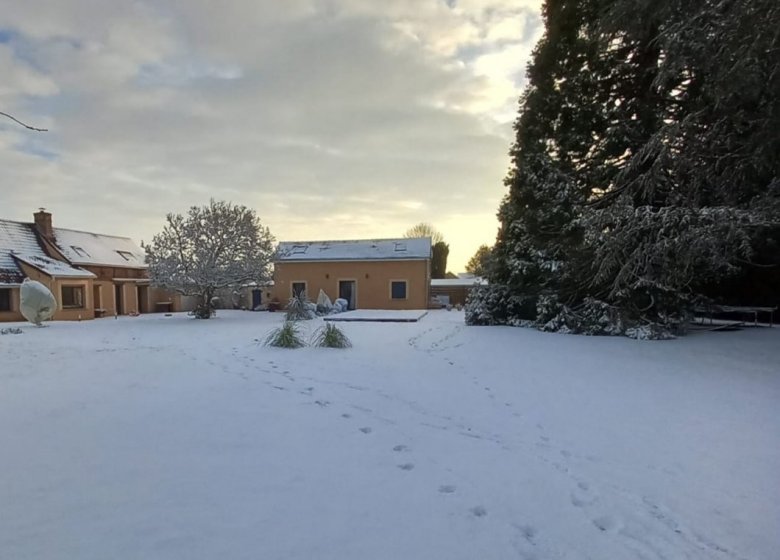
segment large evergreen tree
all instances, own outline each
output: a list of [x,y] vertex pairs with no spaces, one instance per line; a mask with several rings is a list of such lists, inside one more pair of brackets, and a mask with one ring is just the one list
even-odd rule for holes
[[510,191],[498,212],[503,225],[496,244],[493,287],[474,293],[466,318],[471,323],[529,322],[546,329],[593,333],[637,333],[661,335],[684,324],[695,299],[705,293],[718,298],[731,277],[754,278],[746,272],[760,242],[762,264],[777,265],[779,135],[778,6],[769,0],[653,1],[648,0],[586,1],[549,0],[544,7],[546,31],[529,66],[529,87],[523,95],[507,185]]

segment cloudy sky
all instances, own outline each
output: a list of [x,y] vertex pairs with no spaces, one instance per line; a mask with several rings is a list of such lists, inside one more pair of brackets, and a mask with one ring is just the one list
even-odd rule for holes
[[450,269],[458,272],[480,244],[494,242],[497,225],[495,214],[502,195],[512,126],[530,52],[541,31],[538,0],[171,0],[167,1],[26,0],[0,12],[0,109],[36,126],[50,128],[48,133],[33,133],[0,119],[0,217],[27,221],[39,206],[53,211],[55,225],[148,239],[162,227],[166,212],[182,212],[213,197],[251,206],[279,240],[394,237],[421,220],[433,223],[451,244]]

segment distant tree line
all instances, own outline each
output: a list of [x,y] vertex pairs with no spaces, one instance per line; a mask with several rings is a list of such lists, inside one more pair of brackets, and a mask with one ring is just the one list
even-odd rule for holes
[[501,226],[492,255],[489,275],[492,286],[475,291],[466,309],[469,324],[521,324],[553,331],[662,337],[684,329],[695,306],[712,300],[777,305],[780,301],[780,46],[780,4],[774,0],[546,0],[542,11],[546,29],[527,69],[528,85],[521,97],[505,197],[498,212]]

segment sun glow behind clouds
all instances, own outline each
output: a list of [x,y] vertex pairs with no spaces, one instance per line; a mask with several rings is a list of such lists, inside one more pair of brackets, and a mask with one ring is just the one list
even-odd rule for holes
[[0,179],[3,185],[3,217],[25,219],[40,205],[50,208],[58,225],[149,238],[161,227],[165,214],[221,197],[254,207],[279,239],[397,236],[419,220],[434,223],[451,243],[450,268],[459,271],[480,244],[493,242],[511,131],[528,56],[540,32],[538,1],[483,0],[366,2],[362,0],[250,0],[217,4],[204,0],[96,4],[87,0],[43,0],[18,4],[0,14],[0,107],[51,131],[30,141],[26,132],[0,122]]

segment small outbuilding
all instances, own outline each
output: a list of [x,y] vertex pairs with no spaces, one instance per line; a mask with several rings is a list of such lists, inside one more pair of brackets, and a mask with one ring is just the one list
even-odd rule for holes
[[314,302],[321,289],[333,301],[339,297],[347,301],[349,309],[427,309],[430,295],[431,257],[431,238],[417,238],[286,242],[279,243],[274,262],[273,298],[283,305],[294,295],[303,293]]
[[482,285],[486,285],[487,281],[481,278],[472,276],[464,276],[464,277],[441,279],[435,279],[431,280],[431,294],[432,300],[435,304],[443,306],[448,305],[465,305],[470,290],[476,286]]

